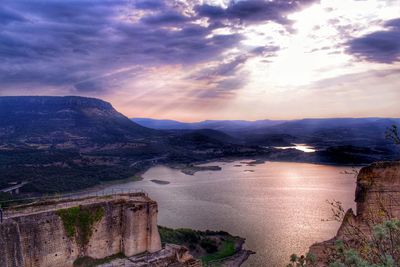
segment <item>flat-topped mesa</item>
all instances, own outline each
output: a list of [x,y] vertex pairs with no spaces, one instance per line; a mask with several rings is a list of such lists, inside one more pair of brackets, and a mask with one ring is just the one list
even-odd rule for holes
[[334,249],[336,240],[343,240],[357,248],[359,241],[353,231],[360,231],[367,236],[367,238],[371,237],[371,226],[381,222],[389,218],[400,218],[400,161],[394,162],[377,162],[361,169],[357,177],[357,185],[355,194],[356,208],[356,215],[351,208],[346,212],[341,225],[335,237],[327,241],[315,244],[310,247],[310,252],[317,258],[318,266],[326,266],[331,254]]
[[49,266],[71,267],[76,259],[86,256],[96,259],[100,259],[117,254],[123,254],[128,257],[145,252],[155,252],[161,250],[161,244],[157,226],[157,216],[158,210],[157,203],[149,198],[143,193],[134,193],[100,197],[89,197],[77,199],[59,199],[20,206],[6,210],[4,222],[0,224],[0,250],[3,254],[0,258],[0,266],[4,267],[37,266],[44,267]]

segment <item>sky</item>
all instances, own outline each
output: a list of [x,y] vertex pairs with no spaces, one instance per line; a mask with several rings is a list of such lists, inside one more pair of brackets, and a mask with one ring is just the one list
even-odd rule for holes
[[293,119],[315,117],[400,117],[400,0],[154,0],[2,0],[0,8],[0,95],[76,95],[100,98],[112,103],[115,108],[127,116],[194,121],[209,119]]

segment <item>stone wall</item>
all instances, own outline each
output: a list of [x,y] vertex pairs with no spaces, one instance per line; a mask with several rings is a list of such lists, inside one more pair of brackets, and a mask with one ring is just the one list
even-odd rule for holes
[[[133,197],[128,195],[109,198],[101,198],[67,201],[59,202],[43,205],[31,205],[8,211],[5,221],[0,226],[0,250],[2,254],[0,258],[0,266],[5,267],[43,267],[52,266],[67,267],[72,266],[74,261],[79,257],[86,256],[99,259],[119,253],[130,256],[145,252],[154,252],[161,249],[160,239],[157,227],[157,203],[143,195],[134,195]],[[72,238],[68,236],[63,222],[57,210],[79,206],[88,210],[96,210],[100,208],[104,211],[100,220],[94,223],[92,227],[92,233],[86,245],[79,241],[78,230]]]
[[388,218],[400,218],[400,162],[381,162],[375,163],[361,169],[357,178],[357,185],[355,194],[356,210],[355,214],[351,209],[346,212],[341,225],[335,237],[327,241],[315,244],[310,247],[310,252],[317,257],[318,266],[327,266],[330,253],[334,250],[336,240],[343,240],[352,245],[352,247],[357,247],[358,241],[354,234],[355,230],[359,231],[367,236],[371,236],[371,225],[384,221]]

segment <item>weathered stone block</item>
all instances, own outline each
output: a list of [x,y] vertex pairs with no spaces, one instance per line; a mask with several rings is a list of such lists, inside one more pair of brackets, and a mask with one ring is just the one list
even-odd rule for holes
[[[2,254],[0,258],[0,266],[5,267],[40,267],[70,267],[77,258],[87,256],[98,259],[120,253],[131,256],[148,251],[153,252],[161,249],[161,245],[157,225],[157,203],[153,201],[143,194],[127,194],[112,197],[76,199],[68,201],[64,199],[47,204],[39,204],[27,205],[18,209],[9,210],[5,213],[6,218],[0,226],[0,250]],[[67,234],[63,220],[57,212],[61,209],[66,209],[78,206],[88,211],[94,211],[100,208],[104,212],[99,220],[90,225],[91,229],[87,244],[82,244],[79,229],[75,229],[73,237]]]

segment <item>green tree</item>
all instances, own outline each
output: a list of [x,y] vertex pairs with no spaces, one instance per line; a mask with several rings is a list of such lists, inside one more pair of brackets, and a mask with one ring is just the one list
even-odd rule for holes
[[297,254],[292,254],[290,257],[290,263],[286,266],[289,267],[310,267],[315,266],[315,264],[316,260],[314,255],[310,253],[307,253],[306,256],[303,255],[299,256],[295,255]]

